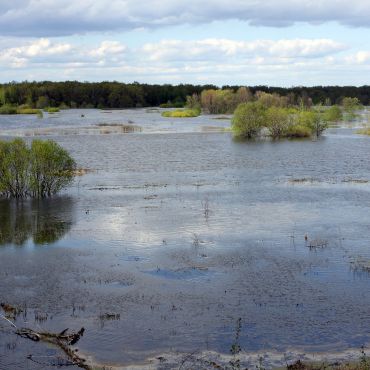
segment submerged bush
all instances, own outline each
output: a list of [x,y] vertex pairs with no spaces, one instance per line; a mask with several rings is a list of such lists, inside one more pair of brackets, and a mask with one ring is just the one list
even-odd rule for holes
[[0,141],[0,194],[7,197],[13,197],[18,198],[30,196],[39,198],[53,195],[69,184],[73,180],[75,167],[75,162],[70,156],[66,150],[53,141],[49,140],[45,141],[38,140],[34,140],[29,148],[23,139],[16,139],[10,142]]
[[325,121],[324,121],[320,113],[313,111],[301,111],[297,116],[297,124],[308,128],[311,129],[312,133],[318,137],[327,129],[328,125],[329,124]]
[[280,138],[285,136],[288,129],[290,120],[289,119],[289,113],[286,109],[273,106],[268,108],[266,112],[266,125],[270,133],[271,137],[275,139]]
[[289,138],[306,138],[311,137],[312,133],[311,129],[303,125],[297,124],[292,124],[287,130],[285,136]]
[[234,116],[232,120],[232,130],[236,136],[248,138],[252,138],[259,134],[259,133],[265,124],[265,120],[266,110],[263,105],[258,102],[249,102],[247,103],[243,103],[238,106],[234,113]]
[[332,122],[337,122],[342,120],[343,118],[343,114],[339,106],[335,105],[334,105],[329,108],[323,113],[323,118],[325,121]]

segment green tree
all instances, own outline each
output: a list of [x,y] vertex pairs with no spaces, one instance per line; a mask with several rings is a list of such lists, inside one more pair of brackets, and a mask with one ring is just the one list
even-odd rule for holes
[[0,142],[0,193],[4,193],[13,197],[19,198],[25,195],[29,187],[29,174],[30,150],[22,139],[16,139],[10,142]]
[[235,135],[240,137],[251,138],[255,137],[260,131],[264,125],[265,121],[265,108],[258,102],[249,102],[240,104],[235,111],[232,121],[232,129]]
[[343,116],[343,114],[339,106],[338,105],[334,105],[329,108],[323,113],[323,119],[328,122],[337,122],[342,120]]
[[349,97],[344,97],[342,101],[343,108],[346,113],[346,117],[348,120],[352,120],[356,118],[357,116],[355,111],[361,108],[361,104],[358,98],[356,97],[353,98]]
[[318,137],[327,129],[328,125],[328,123],[322,119],[322,117],[320,113],[313,111],[303,111],[299,112],[296,118],[297,120],[296,124],[306,127],[310,129],[312,133]]
[[50,140],[46,141],[34,140],[31,146],[31,164],[30,189],[33,196],[39,197],[50,196],[58,192],[69,184],[73,180],[74,174],[75,164],[74,160],[70,157],[69,153],[55,142]]
[[19,198],[28,196],[37,197],[44,197],[53,195],[69,184],[73,179],[75,167],[75,162],[65,150],[56,143],[50,140],[46,141],[34,140],[30,149],[23,139],[16,139],[9,142],[0,141],[0,194],[9,197]]

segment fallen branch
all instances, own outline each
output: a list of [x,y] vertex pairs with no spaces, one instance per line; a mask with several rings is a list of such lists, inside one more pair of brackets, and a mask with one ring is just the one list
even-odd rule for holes
[[[87,361],[78,355],[76,350],[73,349],[69,346],[76,344],[83,335],[84,331],[84,328],[82,328],[77,332],[68,334],[68,329],[63,330],[62,332],[58,334],[46,332],[38,332],[31,329],[26,328],[22,328],[15,331],[15,333],[23,338],[29,339],[35,342],[41,341],[50,343],[60,348],[66,355],[69,359],[72,364],[86,370],[91,370],[91,367],[85,363]],[[33,360],[31,355],[29,359]]]

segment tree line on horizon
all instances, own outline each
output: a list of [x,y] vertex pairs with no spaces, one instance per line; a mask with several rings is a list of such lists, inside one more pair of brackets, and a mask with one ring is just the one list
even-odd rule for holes
[[[225,96],[230,92],[237,93],[242,86],[224,86],[220,88],[214,85],[202,85],[182,84],[176,85],[166,84],[162,85],[152,84],[109,82],[80,82],[76,81],[54,82],[47,81],[39,82],[31,82],[25,81],[0,84],[0,105],[20,106],[24,105],[30,107],[41,109],[47,107],[82,108],[129,108],[155,106],[172,107],[183,107],[187,102],[187,98],[194,95],[203,96],[206,100],[205,91],[221,91]],[[289,88],[262,86],[248,86],[244,92],[253,96],[264,93],[283,97],[288,105],[296,106],[301,104],[308,105],[315,105],[319,104],[328,105],[340,104],[344,97],[357,98],[362,105],[370,105],[370,86],[326,86],[304,87],[293,87]]]

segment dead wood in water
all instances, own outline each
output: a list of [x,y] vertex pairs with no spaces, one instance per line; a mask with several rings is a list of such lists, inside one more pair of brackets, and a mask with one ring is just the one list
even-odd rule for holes
[[[77,332],[68,333],[68,329],[63,330],[62,332],[58,334],[46,332],[38,332],[31,329],[26,328],[22,328],[15,331],[15,333],[23,338],[29,339],[36,342],[40,341],[50,343],[60,348],[65,354],[69,358],[70,364],[65,364],[65,366],[74,365],[79,367],[83,369],[89,370],[92,368],[86,364],[86,360],[78,355],[76,350],[73,349],[69,346],[76,344],[83,335],[85,329],[83,327]],[[28,358],[33,361],[33,359],[31,354]]]

